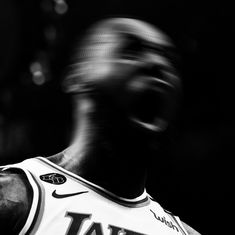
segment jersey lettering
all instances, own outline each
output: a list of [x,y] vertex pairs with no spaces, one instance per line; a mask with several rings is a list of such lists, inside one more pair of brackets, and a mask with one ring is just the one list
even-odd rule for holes
[[93,223],[90,227],[85,234],[86,235],[94,235],[92,234],[97,235],[103,235],[102,228],[101,229],[101,224],[99,223]]
[[177,231],[178,233],[179,231],[179,230],[171,221],[167,221],[165,217],[163,216],[164,217],[157,216],[155,212],[153,212],[150,208],[150,210],[153,214],[155,218],[159,221],[163,223],[170,228]]
[[111,225],[108,226],[108,227],[111,231],[110,230],[110,235],[118,235],[122,234],[129,235],[143,235],[145,234],[134,232],[136,231],[133,231],[126,229]]
[[[82,214],[71,212],[67,212],[65,216],[65,217],[69,217],[71,218],[71,222],[67,231],[66,235],[78,235],[80,230],[81,230],[82,226],[86,220],[90,219],[92,215],[90,214]],[[108,229],[110,230],[110,235],[118,235],[122,234],[129,235],[145,235],[141,233],[119,227],[112,225],[108,225]],[[104,235],[101,223],[93,222],[86,232],[85,231],[84,235]]]
[[67,235],[77,235],[79,231],[80,230],[82,225],[85,221],[86,220],[90,218],[91,214],[82,214],[70,212],[67,212],[65,216],[66,217],[71,217],[71,222],[66,234]]
[[110,225],[109,224],[108,228],[110,231],[110,235],[116,235],[123,234],[124,233],[124,229],[121,228],[116,226]]

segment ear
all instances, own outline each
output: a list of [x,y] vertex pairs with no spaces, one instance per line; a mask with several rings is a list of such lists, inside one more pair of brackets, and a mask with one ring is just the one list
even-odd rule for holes
[[86,82],[78,81],[81,79],[78,77],[67,77],[64,81],[62,85],[63,87],[64,92],[74,94],[78,94],[87,93],[94,89]]
[[62,84],[62,89],[63,87],[64,92],[69,93],[77,93],[82,89],[81,85],[79,81],[79,77],[74,74],[67,76],[64,80]]

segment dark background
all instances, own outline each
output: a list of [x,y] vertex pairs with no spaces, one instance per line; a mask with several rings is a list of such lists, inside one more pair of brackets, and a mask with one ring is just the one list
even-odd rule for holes
[[177,120],[174,124],[174,130],[168,140],[167,144],[163,146],[165,153],[157,157],[152,165],[147,187],[149,192],[167,209],[180,216],[182,220],[194,227],[203,234],[226,234],[233,229],[233,219],[230,215],[234,198],[233,193],[233,179],[234,133],[235,127],[233,107],[234,97],[233,75],[234,59],[234,17],[232,5],[225,1],[181,0],[177,1],[169,0],[161,1],[153,0],[137,1],[131,0],[81,1],[71,0],[66,2],[47,0],[0,0],[0,159],[1,165],[40,155],[48,155],[56,153],[67,147],[71,125],[71,102],[69,97],[63,93],[60,83],[66,73],[75,39],[80,37],[85,29],[92,23],[101,18],[118,15],[136,17],[147,21],[159,27],[171,36],[177,47],[181,56],[180,70],[183,82],[184,94]]

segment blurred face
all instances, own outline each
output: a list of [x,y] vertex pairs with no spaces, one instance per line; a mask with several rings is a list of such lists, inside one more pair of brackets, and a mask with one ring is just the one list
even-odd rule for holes
[[91,52],[90,56],[81,67],[81,70],[85,70],[84,73],[86,74],[85,78],[86,82],[91,82],[103,88],[108,92],[113,92],[118,88],[125,89],[124,85],[125,85],[132,79],[133,73],[139,68],[140,60],[139,55],[137,58],[137,53],[133,51],[130,53],[124,49],[124,45],[128,42],[122,37],[114,34],[104,35],[104,37],[96,41],[87,48],[85,49]]
[[163,56],[163,45],[160,45],[161,39],[156,48],[154,43],[143,43],[143,40],[139,39],[133,35],[128,36],[124,34],[106,31],[106,32],[95,36],[83,49],[85,58],[79,65],[79,72],[82,76],[82,80],[86,83],[92,84],[101,91],[109,95],[112,100],[114,100],[116,105],[125,110],[133,124],[141,128],[153,131],[161,131],[165,129],[167,125],[166,116],[168,115],[167,110],[170,103],[174,103],[174,96],[177,92],[179,81],[175,74],[172,66],[167,58]]

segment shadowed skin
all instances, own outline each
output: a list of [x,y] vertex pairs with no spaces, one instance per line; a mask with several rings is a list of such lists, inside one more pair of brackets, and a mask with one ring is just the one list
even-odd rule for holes
[[104,101],[100,104],[89,99],[86,95],[82,95],[77,101],[78,122],[72,143],[70,147],[63,151],[63,153],[49,158],[53,162],[74,173],[79,175],[92,182],[97,184],[118,195],[129,198],[133,198],[138,196],[143,192],[145,183],[147,164],[148,164],[146,146],[150,143],[144,139],[136,132],[131,129],[134,129],[125,122],[129,122],[124,115],[116,109],[111,106]]
[[[176,98],[180,86],[180,82],[170,61],[164,54],[172,46],[168,38],[161,32],[142,22],[131,19],[121,19],[105,20],[97,25],[88,33],[80,50],[81,52],[76,57],[73,71],[66,84],[67,91],[73,93],[74,109],[74,129],[70,146],[62,152],[47,158],[52,162],[102,187],[119,196],[127,198],[134,198],[140,196],[144,191],[149,161],[149,156],[152,150],[151,146],[158,142],[162,132],[166,129],[176,102]],[[21,183],[22,193],[16,200],[18,204],[26,203],[20,207],[21,214],[27,215],[30,202],[29,196],[31,192],[27,182],[19,175],[18,179]],[[0,185],[7,189],[0,196],[0,201],[8,200],[12,187],[5,187],[0,178]],[[7,212],[0,214],[4,221],[15,209],[9,203]],[[196,231],[184,224],[190,235],[199,235]],[[8,173],[9,178],[14,178],[13,173]],[[159,103],[158,98],[164,101]],[[151,96],[146,98],[150,92]],[[156,152],[155,157],[158,157]]]
[[[73,74],[68,78],[67,90],[74,93],[74,132],[71,146],[58,155],[48,158],[60,166],[93,182],[122,197],[133,198],[138,196],[144,191],[149,158],[150,144],[157,140],[155,136],[164,129],[168,121],[164,115],[159,118],[156,114],[160,109],[155,99],[159,99],[154,95],[167,96],[173,99],[171,103],[176,102],[173,98],[179,86],[179,80],[176,75],[169,59],[160,53],[171,47],[169,39],[161,32],[142,22],[130,19],[112,19],[95,26],[93,30],[90,30],[80,50],[82,51],[77,57],[79,62],[75,62]],[[150,114],[145,122],[136,114],[142,111]],[[152,96],[146,99],[146,95],[151,92]]]

